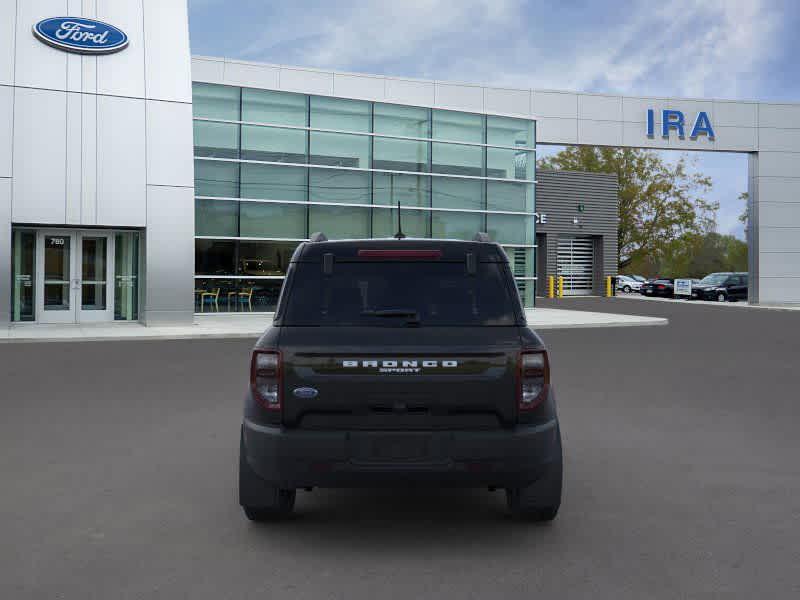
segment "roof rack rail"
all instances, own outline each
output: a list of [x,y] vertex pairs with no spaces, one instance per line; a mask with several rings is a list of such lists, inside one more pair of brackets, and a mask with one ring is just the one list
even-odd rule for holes
[[310,242],[323,242],[328,241],[328,239],[326,235],[322,232],[313,232],[309,239]]
[[473,238],[473,241],[478,242],[490,242],[491,240],[490,236],[485,232],[477,232]]

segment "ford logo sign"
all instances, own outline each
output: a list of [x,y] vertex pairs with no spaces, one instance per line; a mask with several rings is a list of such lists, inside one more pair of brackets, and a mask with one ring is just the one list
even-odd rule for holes
[[92,19],[76,17],[54,17],[42,20],[33,26],[33,33],[41,41],[51,46],[65,51],[84,54],[107,54],[119,51],[128,45],[128,37],[123,31],[112,25]]
[[293,389],[293,395],[298,398],[304,399],[308,399],[315,398],[318,394],[318,390],[314,388],[310,387],[301,387]]

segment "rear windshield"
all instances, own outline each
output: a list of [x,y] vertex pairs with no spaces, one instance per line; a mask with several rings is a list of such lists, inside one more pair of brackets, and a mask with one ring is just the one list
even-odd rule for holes
[[484,326],[516,326],[515,304],[519,302],[506,265],[501,263],[478,263],[475,275],[468,275],[464,262],[377,262],[336,262],[332,275],[323,276],[320,263],[295,263],[290,279],[283,324],[291,326],[373,326],[398,327],[479,325]]

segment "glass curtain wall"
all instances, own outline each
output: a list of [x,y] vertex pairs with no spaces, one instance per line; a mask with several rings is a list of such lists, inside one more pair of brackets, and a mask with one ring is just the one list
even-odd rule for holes
[[274,310],[288,261],[295,247],[315,231],[323,231],[329,238],[388,237],[397,231],[397,202],[402,206],[404,233],[416,237],[471,239],[477,231],[486,231],[506,248],[525,306],[532,306],[534,285],[535,122],[525,119],[199,83],[193,85],[196,207],[195,311],[200,312],[253,312]]

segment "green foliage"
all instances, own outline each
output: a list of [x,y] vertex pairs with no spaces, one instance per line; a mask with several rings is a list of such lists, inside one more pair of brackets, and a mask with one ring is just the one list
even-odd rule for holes
[[703,234],[686,234],[666,244],[656,259],[648,256],[641,260],[634,260],[622,271],[626,273],[641,274],[648,277],[658,276],[669,277],[683,277],[700,278],[712,272],[739,271],[747,271],[747,244],[731,235],[724,235],[714,232]]
[[538,164],[539,168],[612,173],[617,175],[620,187],[619,208],[619,265],[621,269],[638,264],[644,273],[648,271],[643,268],[648,265],[654,268],[680,253],[680,246],[677,242],[692,236],[702,236],[713,231],[718,204],[707,201],[703,196],[712,188],[711,178],[698,173],[690,173],[687,167],[688,155],[682,155],[675,164],[664,161],[655,151],[641,149],[581,146],[567,148],[554,156],[543,159]]

